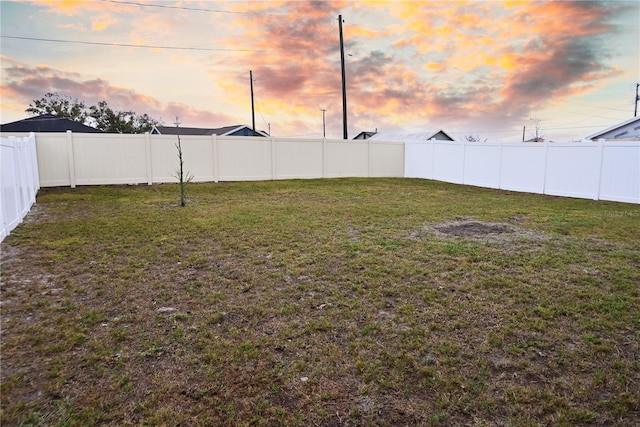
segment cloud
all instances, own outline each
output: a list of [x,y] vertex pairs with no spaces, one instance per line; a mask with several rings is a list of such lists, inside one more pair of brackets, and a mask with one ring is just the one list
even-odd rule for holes
[[91,26],[92,31],[103,31],[115,24],[117,22],[116,19],[111,18],[105,19],[98,19],[100,18],[92,20],[92,28]]
[[[91,30],[95,32],[101,32],[106,30],[116,24],[121,19],[123,11],[127,13],[129,16],[136,13],[128,5],[108,2],[94,1],[70,0],[45,0],[32,3],[45,9],[49,12],[59,15],[71,17],[76,17],[80,16],[87,17],[91,24]],[[85,26],[80,23],[71,23],[63,26],[69,28],[78,29]],[[75,25],[75,27],[70,27],[70,25]]]
[[[435,77],[430,84],[420,86],[427,92],[421,97],[432,117],[453,122],[485,115],[489,121],[507,117],[526,117],[555,98],[583,93],[592,89],[595,84],[617,74],[617,69],[606,65],[611,58],[603,48],[605,36],[615,29],[613,19],[624,10],[617,5],[594,2],[515,2],[508,4],[481,2],[460,3],[456,2],[413,2],[399,4],[394,13],[408,20],[406,33],[394,42],[394,46],[405,49],[413,47],[418,54],[415,59],[425,58],[420,67]],[[478,76],[484,75],[492,78],[478,81]]]
[[[345,40],[350,134],[366,128],[397,128],[493,126],[504,127],[524,119],[565,97],[586,94],[622,72],[612,65],[617,53],[606,45],[622,17],[631,7],[628,2],[564,1],[506,2],[484,1],[411,1],[373,1],[356,2],[338,1],[222,2],[215,7],[234,13],[193,12],[102,2],[65,2],[33,3],[60,16],[60,28],[101,31],[90,35],[102,40],[163,45],[210,46],[257,51],[228,54],[195,54],[179,52],[145,58],[145,66],[140,65],[143,54],[131,56],[125,73],[109,63],[110,72],[115,69],[111,82],[137,78],[150,63],[167,65],[144,83],[157,81],[159,86],[154,95],[167,97],[166,101],[206,87],[216,102],[210,107],[222,111],[250,112],[249,71],[253,69],[256,118],[272,124],[276,134],[321,134],[322,117],[319,108],[327,109],[327,130],[341,136],[341,81],[337,15],[343,14]],[[3,95],[11,93],[27,103],[54,89],[95,102],[100,99],[137,109],[172,121],[175,114],[189,115],[204,126],[248,121],[192,108],[182,103],[163,102],[130,89],[115,86],[108,81],[62,71],[65,66],[3,65]],[[182,76],[185,69],[195,82],[178,82],[186,89],[167,88],[168,76]],[[208,81],[196,80],[195,75],[203,75]],[[151,93],[153,86],[147,83],[145,91]]]
[[[176,115],[182,118],[184,126],[196,126],[209,127],[224,126],[245,122],[235,117],[222,113],[199,110],[180,102],[174,102],[164,103],[152,96],[141,94],[132,89],[113,86],[108,81],[101,79],[85,79],[78,73],[61,71],[51,67],[42,65],[33,67],[16,63],[9,58],[3,57],[3,61],[11,64],[3,69],[3,79],[1,93],[3,100],[8,99],[12,100],[11,107],[22,111],[10,111],[13,115],[26,116],[24,110],[35,100],[43,97],[45,93],[50,92],[69,96],[74,99],[82,101],[87,105],[93,105],[104,99],[113,110],[132,110],[139,114],[147,114],[156,119],[161,119],[166,122],[172,123]],[[5,112],[9,112],[6,105],[2,105]]]
[[[376,8],[384,7],[391,15],[405,20],[403,33],[399,33],[395,19],[377,28],[369,24],[344,24],[347,52],[359,52],[347,58],[347,95],[352,127],[360,128],[369,123],[398,121],[389,117],[398,116],[412,126],[430,120],[446,123],[461,123],[474,120],[497,121],[504,117],[525,118],[554,97],[587,91],[597,82],[613,75],[616,71],[605,64],[608,59],[602,49],[602,37],[612,30],[610,22],[618,10],[601,4],[566,2],[518,2],[508,5],[491,2],[376,2]],[[230,62],[235,69],[252,69],[263,102],[275,107],[268,111],[313,117],[319,105],[329,105],[333,111],[340,111],[340,71],[336,17],[344,5],[330,2],[291,2],[278,9],[287,13],[281,17],[263,16],[252,19],[252,30],[241,39],[227,40],[235,48],[249,45],[268,51],[266,55],[248,55]],[[362,52],[361,46],[369,39],[382,39],[397,49],[379,49]],[[221,84],[240,90],[246,83],[246,77]],[[367,14],[367,5],[356,7],[358,14]]]

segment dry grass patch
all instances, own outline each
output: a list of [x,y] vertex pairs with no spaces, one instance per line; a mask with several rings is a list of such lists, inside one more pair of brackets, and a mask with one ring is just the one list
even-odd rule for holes
[[41,190],[34,212],[2,243],[2,425],[536,425],[637,425],[640,421],[640,311],[640,207],[626,204],[538,196],[407,179],[343,179],[190,185],[188,207],[176,207],[178,186],[104,187]]

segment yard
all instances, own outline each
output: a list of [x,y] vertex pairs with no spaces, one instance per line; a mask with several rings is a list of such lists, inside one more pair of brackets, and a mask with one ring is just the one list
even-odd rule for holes
[[334,179],[316,180],[191,184],[187,187],[188,206],[180,207],[177,185],[62,188],[41,190],[33,210],[2,244],[1,327],[1,425],[176,425],[187,426],[298,425],[302,426],[417,425],[527,426],[538,425],[640,425],[640,205],[533,195],[411,179]]

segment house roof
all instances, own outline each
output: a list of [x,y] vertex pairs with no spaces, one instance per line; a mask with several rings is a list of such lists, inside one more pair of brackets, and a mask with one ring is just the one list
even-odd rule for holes
[[352,139],[368,139],[370,138],[378,132],[376,131],[362,131]]
[[0,125],[0,132],[65,132],[69,130],[73,132],[84,133],[103,133],[103,131],[66,118],[59,117],[51,114],[46,114],[28,118],[21,120]]
[[[227,136],[245,128],[252,130],[248,125],[234,125],[232,126],[228,126],[217,128],[204,128],[186,127],[164,126],[154,126],[154,128],[159,134],[166,135],[192,135],[209,136],[214,134],[220,136]],[[269,135],[262,131],[256,129],[256,133],[260,136],[267,137]]]
[[431,130],[413,133],[408,133],[398,134],[379,132],[369,138],[372,140],[387,141],[410,142],[424,142],[430,140],[440,133],[444,134],[449,140],[454,141],[455,139],[453,138],[443,130],[439,129],[440,130],[431,131]]
[[[595,140],[600,138],[608,133],[613,132],[628,125],[637,123],[640,128],[640,117],[634,117],[632,118],[612,126],[608,128],[590,135],[586,136],[584,139]],[[638,137],[640,134],[640,130],[637,126],[633,128],[636,130],[635,137]],[[634,135],[628,135],[633,137]]]

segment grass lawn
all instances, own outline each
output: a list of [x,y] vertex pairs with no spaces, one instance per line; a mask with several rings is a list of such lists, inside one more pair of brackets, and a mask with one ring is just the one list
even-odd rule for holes
[[469,425],[473,426],[598,425],[640,425],[640,205],[524,194],[411,179],[334,179],[326,180],[193,184],[187,186],[188,206],[180,208],[178,185],[64,188],[40,190],[35,208],[2,244],[1,328],[1,425],[151,425],[212,426],[275,425],[328,426]]

